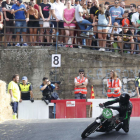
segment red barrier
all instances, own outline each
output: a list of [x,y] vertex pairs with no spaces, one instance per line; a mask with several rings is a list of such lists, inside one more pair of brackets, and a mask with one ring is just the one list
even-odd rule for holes
[[131,98],[130,101],[132,102],[133,106],[131,117],[140,117],[140,98]]
[[50,102],[55,103],[56,103],[56,118],[86,118],[86,105],[90,105],[91,103],[85,101],[87,100],[83,99],[76,99],[78,100],[71,99],[73,100],[69,99],[67,100],[53,100]]

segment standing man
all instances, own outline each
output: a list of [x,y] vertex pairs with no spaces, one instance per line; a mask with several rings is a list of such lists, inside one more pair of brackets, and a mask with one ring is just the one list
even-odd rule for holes
[[111,7],[109,11],[111,16],[112,21],[112,25],[115,23],[113,22],[117,22],[120,26],[120,19],[118,18],[122,18],[122,17],[124,13],[124,12],[123,8],[119,6],[119,0],[114,0],[114,7]]
[[136,14],[136,5],[134,4],[130,4],[130,11],[131,11],[128,16],[130,20],[130,25],[132,25],[131,18],[132,20],[132,16],[135,12]]
[[[12,4],[11,0],[5,0],[7,1],[3,1],[2,4],[2,9],[4,16],[5,21],[6,19],[6,26],[14,26],[14,21],[12,20],[13,18],[13,14],[11,14],[11,10],[13,3]],[[10,41],[11,43],[12,35],[9,35],[13,33],[13,28],[6,28],[6,34],[9,36],[6,36],[6,39],[9,43],[8,42],[7,46],[11,46]]]
[[19,76],[20,75],[17,74],[13,75],[12,80],[9,84],[8,87],[8,92],[11,96],[12,107],[13,111],[13,119],[17,119],[17,113],[18,107],[18,103],[20,99],[20,92],[18,84],[19,80]]
[[86,99],[87,89],[88,80],[85,76],[84,78],[84,71],[85,70],[81,69],[79,71],[79,76],[77,77],[75,77],[74,81],[75,87],[74,91],[75,95],[75,99]]
[[51,102],[52,96],[51,94],[55,88],[55,86],[56,85],[52,84],[51,83],[47,77],[45,77],[41,80],[43,80],[43,82],[40,86],[40,89],[42,92],[43,97],[42,100],[49,100],[47,101]]
[[110,79],[107,80],[107,97],[110,98],[116,98],[120,96],[121,94],[122,83],[121,82],[119,78],[117,78],[117,73],[116,72],[112,70],[110,73]]
[[139,76],[136,80],[135,85],[136,86],[137,98],[140,98],[140,73],[139,71]]
[[31,100],[31,102],[34,102],[33,96],[32,87],[31,83],[29,83],[27,77],[25,76],[22,77],[22,81],[23,82],[19,83],[20,93],[21,94],[20,98],[20,102],[23,100]]
[[[26,36],[23,34],[26,34],[27,28],[26,29],[27,26],[25,18],[26,10],[26,8],[24,4],[22,4],[22,0],[17,0],[17,3],[12,6],[12,9],[11,13],[14,14],[15,14],[15,18],[16,22],[15,20],[15,26],[19,28],[16,29],[17,37],[16,35],[16,40],[18,43],[17,42],[16,46],[20,46],[19,41],[20,43],[20,35],[17,34],[20,34],[20,31],[23,35],[23,43],[24,41],[23,46],[28,46],[26,42],[25,44],[26,40]],[[18,20],[22,20],[23,21],[18,21]],[[20,28],[20,27],[24,27],[25,28]]]

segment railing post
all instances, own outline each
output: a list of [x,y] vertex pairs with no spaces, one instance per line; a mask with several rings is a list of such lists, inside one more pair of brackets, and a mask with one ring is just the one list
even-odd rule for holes
[[7,47],[6,40],[6,20],[4,18],[4,47]]

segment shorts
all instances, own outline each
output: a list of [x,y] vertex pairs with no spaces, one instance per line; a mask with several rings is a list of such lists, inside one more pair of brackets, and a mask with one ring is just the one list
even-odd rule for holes
[[39,27],[39,22],[37,21],[29,21],[28,23],[28,27]]
[[131,49],[131,44],[124,43],[124,49]]
[[[15,26],[18,27],[27,27],[26,21],[15,21]],[[27,31],[27,28],[16,28],[16,33],[19,32],[19,33],[22,32],[20,33],[25,32]]]
[[17,113],[18,107],[18,102],[13,102],[12,104],[12,108],[14,113]]
[[[6,26],[14,26],[14,21],[6,21]],[[14,29],[15,28],[10,28],[6,27],[6,32],[10,32],[13,33]]]
[[[39,23],[40,24],[44,25],[43,24],[43,22],[44,22],[42,18],[40,18]],[[43,19],[48,19],[46,18],[45,18]]]
[[94,36],[92,35],[94,35],[93,30],[93,29],[92,27],[89,31],[90,32],[87,32],[88,37],[90,35]]
[[[63,20],[60,20],[58,23],[58,28],[64,28],[64,25]],[[57,23],[56,20],[53,20],[52,22],[54,26],[55,29],[57,27]]]
[[64,27],[75,27],[77,26],[73,23],[68,24],[64,22]]
[[104,29],[109,30],[110,27],[106,26],[105,28],[105,24],[103,28],[103,26],[99,26],[98,25],[97,30],[103,30]]
[[75,94],[75,99],[86,99],[86,94],[85,94],[77,93],[79,94]]

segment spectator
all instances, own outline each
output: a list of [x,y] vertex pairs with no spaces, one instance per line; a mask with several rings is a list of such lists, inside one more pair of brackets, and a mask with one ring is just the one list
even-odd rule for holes
[[[2,4],[2,9],[4,16],[5,21],[6,19],[6,26],[14,26],[13,15],[11,14],[11,10],[13,3],[10,2],[10,0],[5,0],[7,1],[3,1]],[[11,46],[10,41],[11,43],[12,35],[11,35],[13,32],[13,28],[6,28],[6,34],[9,36],[6,36],[6,39],[8,43],[7,42],[7,46]]]
[[139,29],[140,31],[140,15],[139,13],[139,17],[137,21],[136,20],[136,25]]
[[[28,27],[33,27],[35,28],[29,28],[29,30],[30,34],[33,34],[31,35],[30,36],[30,41],[31,45],[36,45],[31,43],[35,42],[34,43],[38,40],[36,40],[37,28],[36,27],[38,27],[38,21],[31,21],[29,20],[34,20],[38,19],[38,10],[37,10],[34,8],[32,3],[29,3],[29,10],[27,11],[27,15],[26,22],[28,22]],[[34,37],[33,33],[34,34],[36,35]]]
[[121,6],[124,10],[125,8],[125,2],[123,1],[120,2],[120,8]]
[[31,2],[33,4],[35,9],[38,10],[38,15],[39,13],[39,6],[40,5],[36,4],[36,0],[30,0],[30,4]]
[[122,18],[122,16],[124,13],[124,12],[123,8],[119,6],[119,0],[114,0],[114,2],[115,6],[110,8],[109,13],[110,11],[112,21],[112,25],[115,23],[113,22],[118,22],[116,23],[120,24],[120,18]]
[[[97,19],[95,22],[95,17],[97,14],[99,10],[99,1],[97,0],[93,0],[93,5],[95,6],[91,7],[90,12],[91,19],[93,20],[93,24],[96,25],[97,25],[98,21]],[[94,26],[93,30],[94,34],[94,38],[92,39],[96,38],[97,26]]]
[[[134,46],[134,41],[132,32],[129,30],[128,29],[128,25],[124,25],[125,28],[123,28],[123,34],[124,34],[122,38],[122,30],[119,34],[121,35],[119,36],[118,36],[117,40],[120,41],[124,41],[124,43],[120,42],[118,42],[118,47],[119,45],[120,49],[124,49],[122,48],[127,49],[131,49],[131,54],[133,54]],[[128,41],[129,43],[130,44],[127,43]]]
[[88,80],[85,76],[84,78],[84,71],[85,70],[81,69],[79,71],[79,75],[77,78],[76,76],[74,80],[75,88],[74,90],[76,91],[74,91],[75,95],[75,99],[86,99],[87,89]]
[[[46,32],[47,36],[46,39],[47,37],[47,42],[51,42],[50,39],[50,35],[49,37],[50,33],[49,34],[50,30],[49,28],[50,26],[49,22],[51,17],[51,11],[50,13],[51,9],[51,6],[47,0],[43,0],[43,3],[40,3],[39,9],[41,18],[40,17],[39,25],[40,23],[40,27],[46,27]],[[44,29],[42,28],[40,32],[41,35],[45,34],[44,33]],[[45,37],[41,36],[40,35],[41,41],[42,42],[43,42],[43,38]]]
[[0,33],[1,33],[0,36],[0,41],[2,41],[2,35],[1,34],[3,34],[3,14],[1,10],[0,13]]
[[47,77],[45,77],[43,78],[43,82],[40,86],[40,90],[42,91],[42,94],[44,98],[42,99],[49,100],[47,101],[51,102],[52,98],[51,94],[55,88],[55,85],[51,84],[51,83]]
[[140,9],[140,5],[138,5],[137,8],[137,12],[132,15],[132,17],[131,21],[133,26],[137,28],[140,26],[140,25],[137,26],[136,22],[137,24],[137,20],[139,20]]
[[[115,43],[114,45],[113,43],[116,41],[117,41],[117,36],[118,38],[119,34],[122,30],[122,28],[120,28],[119,24],[116,22],[114,22],[114,26],[109,29],[108,33],[112,33],[110,34],[108,34],[109,39],[112,40],[111,45],[112,43],[114,48]],[[118,28],[117,29],[117,27],[118,27]]]
[[132,20],[132,16],[135,12],[136,14],[136,5],[134,4],[130,4],[130,11],[132,12],[129,12],[128,16],[130,20],[130,25],[132,25],[131,18]]
[[[140,50],[140,31],[138,31],[137,34],[137,42],[139,43],[138,46],[140,52]],[[138,54],[140,54],[140,53],[139,51]]]
[[140,98],[140,73],[139,71],[139,75],[137,79],[136,80],[135,87],[136,85],[137,98]]
[[[58,24],[58,28],[64,28],[63,18],[64,4],[59,1],[61,0],[55,0],[57,1],[53,3],[51,8],[52,10],[52,15],[54,20],[53,23],[55,28],[57,28],[57,22]],[[58,46],[63,46],[63,37],[60,37],[58,41]],[[59,29],[59,35],[64,35],[64,30],[62,29],[63,30]],[[54,32],[57,33],[57,30]]]
[[[99,51],[105,51],[106,44],[107,33],[109,29],[109,27],[111,24],[111,17],[109,11],[105,10],[105,8],[104,4],[100,4],[99,7],[98,18],[97,17],[96,15],[95,17],[95,21],[98,19],[98,25],[102,25],[104,26],[99,26],[97,27],[99,32],[101,33],[98,33],[98,38],[100,39],[104,39],[104,41],[100,40],[99,41],[99,46],[104,48],[100,48]],[[101,32],[106,33],[106,34],[102,34]]]
[[71,0],[71,5],[74,9],[75,4],[75,0]]
[[27,77],[25,76],[22,77],[22,81],[23,82],[19,83],[20,94],[21,94],[20,98],[20,102],[22,102],[22,100],[31,100],[31,102],[34,102],[33,96],[32,87],[31,83],[29,83]]
[[13,119],[17,119],[17,113],[18,107],[18,103],[20,99],[20,92],[18,84],[19,80],[19,76],[20,75],[17,74],[13,75],[12,80],[9,84],[8,87],[8,93],[10,94],[11,98],[13,113]]
[[109,9],[110,3],[109,2],[105,2],[105,9],[109,11]]
[[[92,20],[90,16],[90,10],[92,6],[92,1],[91,0],[87,0],[87,9],[88,13],[87,14],[86,19],[92,23]],[[92,38],[93,34],[94,36],[93,31],[93,26],[89,31],[88,33],[87,31],[87,35],[90,37],[88,38]],[[91,46],[92,40],[93,39],[87,39],[86,41],[86,45],[89,46]]]
[[84,3],[81,1],[81,6],[79,3],[76,7],[75,12],[75,17],[79,27],[80,27],[81,30],[85,30],[79,35],[83,37],[89,37],[86,35],[86,31],[89,31],[92,27],[92,25],[88,25],[87,29],[86,27],[85,29],[85,25],[89,24],[93,24],[87,20],[83,18],[83,15],[87,13],[84,13],[82,7]]
[[120,21],[120,26],[121,24],[123,28],[124,25],[128,25],[129,27],[130,23],[130,19],[128,17],[129,11],[127,10],[125,10],[123,16],[123,17]]
[[[27,25],[25,20],[25,16],[26,12],[25,6],[26,5],[22,4],[22,0],[17,0],[17,4],[15,4],[12,6],[12,10],[11,13],[14,14],[15,14],[15,20],[16,18],[15,25],[16,27],[20,27],[18,28],[16,29],[16,33],[19,34],[22,33],[23,35],[23,43],[24,41],[23,46],[28,46],[26,42],[26,36],[23,34],[26,34],[27,28],[26,30]],[[16,37],[16,41],[18,42],[20,42],[20,36],[18,35]],[[17,42],[16,46],[20,46],[20,44],[18,43]],[[18,21],[18,20],[22,20],[23,21]],[[21,27],[25,27],[23,28],[19,28]]]
[[[64,28],[66,29],[65,32],[66,36],[72,36],[71,41],[73,44],[74,31],[72,30],[70,31],[69,29],[74,29],[76,27],[74,23],[71,22],[74,22],[75,14],[75,9],[71,7],[71,1],[69,0],[67,2],[67,7],[68,8],[64,9],[63,18],[65,22],[64,23]],[[65,37],[65,42],[68,43],[68,37]],[[67,43],[65,47],[69,47],[69,46]],[[73,48],[73,45],[70,45],[70,48]]]
[[2,4],[3,0],[0,0],[0,12],[2,12]]

